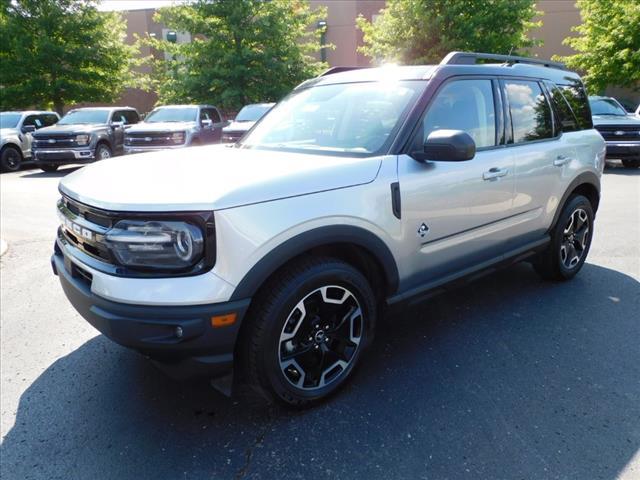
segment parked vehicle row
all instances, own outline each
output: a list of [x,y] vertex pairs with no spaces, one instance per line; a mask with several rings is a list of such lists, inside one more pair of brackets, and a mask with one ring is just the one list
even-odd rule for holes
[[112,161],[86,167],[61,179],[58,208],[61,222],[51,263],[71,304],[93,326],[114,341],[144,354],[172,374],[234,375],[234,384],[266,400],[296,407],[321,401],[347,382],[372,342],[381,311],[421,300],[438,291],[517,261],[529,260],[544,279],[569,280],[579,272],[589,252],[600,195],[600,182],[605,160],[605,141],[593,127],[588,100],[580,76],[552,62],[508,56],[453,52],[438,65],[354,69],[328,73],[300,84],[232,148],[197,149],[180,157],[181,171],[175,172],[175,155],[160,152],[143,155],[129,165]]
[[621,159],[624,166],[628,168],[640,168],[640,118],[634,114],[629,114],[617,100],[611,97],[597,96],[590,96],[589,100],[594,126],[606,140],[607,158]]
[[1,136],[0,165],[3,171],[16,171],[24,161],[32,161],[44,171],[51,172],[66,164],[84,164],[122,154],[129,154],[215,143],[238,141],[274,104],[245,105],[233,122],[225,121],[219,109],[212,105],[170,105],[158,107],[148,114],[144,121],[140,121],[140,114],[132,107],[89,107],[70,110],[61,120],[56,112],[44,111],[2,112],[0,118],[2,125]]

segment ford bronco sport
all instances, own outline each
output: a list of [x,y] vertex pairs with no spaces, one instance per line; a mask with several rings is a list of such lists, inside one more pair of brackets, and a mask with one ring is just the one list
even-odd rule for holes
[[[70,302],[89,322],[113,341],[141,352],[173,374],[201,371],[214,375],[228,374],[232,367],[235,386],[285,404],[298,406],[316,402],[335,391],[349,378],[373,338],[380,311],[500,266],[527,259],[545,279],[569,280],[582,268],[590,247],[600,195],[600,180],[605,158],[605,142],[592,125],[590,108],[579,76],[557,64],[519,57],[452,52],[438,65],[333,70],[305,82],[272,109],[236,147],[212,146],[186,152],[167,151],[141,154],[133,161],[120,157],[88,166],[61,179],[59,209],[61,223],[51,263]],[[176,155],[182,155],[179,169],[174,169]]]

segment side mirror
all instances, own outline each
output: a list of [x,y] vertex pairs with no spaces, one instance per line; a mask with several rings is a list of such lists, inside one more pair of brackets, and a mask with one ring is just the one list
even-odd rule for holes
[[213,125],[213,121],[210,119],[204,119],[202,120],[201,121],[201,125],[203,128],[207,128],[212,126]]
[[476,146],[474,141],[468,133],[460,130],[442,130],[434,130],[425,141],[422,152],[415,152],[413,155],[416,160],[423,161],[464,161],[472,159],[475,155],[476,151]]
[[110,124],[110,126],[114,129],[120,127],[124,127],[125,123],[121,121],[112,121]]
[[36,126],[34,125],[26,125],[22,127],[21,131],[26,134],[27,133],[32,133],[36,131]]

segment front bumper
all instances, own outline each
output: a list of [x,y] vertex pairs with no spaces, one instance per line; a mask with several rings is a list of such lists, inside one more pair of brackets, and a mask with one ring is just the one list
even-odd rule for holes
[[36,163],[50,165],[59,165],[75,163],[87,163],[95,160],[94,151],[88,148],[81,149],[44,149],[32,150],[32,156]]
[[636,157],[640,158],[640,142],[633,142],[629,141],[627,142],[606,141],[606,158],[619,158]]
[[144,147],[124,145],[124,154],[132,154],[150,152],[166,150],[171,149],[179,149],[191,146],[187,143],[176,145],[171,145],[148,147]]
[[[77,311],[93,326],[104,335],[119,344],[137,351],[152,358],[162,369],[172,376],[181,378],[199,375],[220,376],[231,371],[233,364],[233,353],[242,320],[250,304],[250,299],[205,305],[167,306],[136,305],[113,302],[91,292],[91,274],[63,255],[57,247],[51,261],[54,272],[59,277],[64,293]],[[233,324],[216,328],[211,325],[211,317],[233,313],[238,316]]]

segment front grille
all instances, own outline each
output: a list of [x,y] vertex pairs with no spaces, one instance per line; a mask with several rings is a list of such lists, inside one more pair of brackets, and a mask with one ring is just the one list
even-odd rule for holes
[[159,146],[172,146],[177,145],[172,138],[172,135],[176,132],[151,132],[147,133],[141,132],[143,133],[128,133],[125,139],[125,145],[136,147]]
[[609,125],[596,125],[595,127],[601,134],[605,140],[612,141],[636,141],[640,142],[640,126],[620,125],[621,126]]
[[39,149],[57,149],[64,148],[75,147],[78,145],[75,141],[75,135],[57,134],[49,134],[45,135],[40,135],[34,138],[33,145]]
[[63,197],[58,204],[58,210],[62,225],[59,231],[59,235],[63,237],[69,243],[83,252],[92,257],[106,263],[113,264],[114,262],[111,254],[105,243],[104,234],[112,224],[112,219],[105,215],[95,211],[88,207],[72,200],[67,197]]

